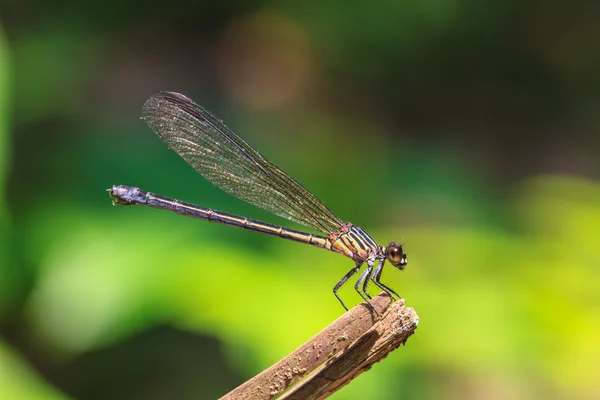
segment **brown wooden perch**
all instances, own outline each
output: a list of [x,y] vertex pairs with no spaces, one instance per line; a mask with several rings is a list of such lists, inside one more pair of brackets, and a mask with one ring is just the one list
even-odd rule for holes
[[271,399],[275,397],[279,399],[321,399],[327,397],[339,389],[404,343],[415,331],[419,319],[413,308],[406,308],[403,299],[392,303],[389,296],[383,293],[370,300],[375,312],[364,303],[355,306],[299,348],[275,364],[222,397],[223,400]]

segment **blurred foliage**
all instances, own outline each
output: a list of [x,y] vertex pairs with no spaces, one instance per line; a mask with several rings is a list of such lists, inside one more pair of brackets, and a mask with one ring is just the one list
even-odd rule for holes
[[68,397],[56,392],[53,388],[48,385],[43,383],[31,369],[24,364],[22,360],[8,348],[3,343],[0,347],[0,386],[4,398],[27,399],[63,399]]
[[10,156],[9,131],[8,105],[9,91],[9,61],[10,59],[8,46],[1,25],[0,27],[0,264],[3,268],[0,268],[0,317],[7,311],[7,303],[5,299],[10,296],[11,291],[10,278],[9,259],[12,246],[12,223],[6,203],[6,185]]
[[[403,239],[410,264],[402,274],[387,265],[383,278],[415,308],[421,319],[417,333],[403,347],[333,396],[340,399],[444,398],[587,399],[599,398],[600,254],[599,114],[600,96],[599,8],[594,3],[435,1],[316,2],[156,3],[64,1],[50,4],[32,0],[2,4],[0,40],[0,399],[57,398],[115,399],[216,398],[273,363],[314,335],[342,312],[330,289],[353,264],[345,258],[306,246],[140,207],[112,207],[105,190],[113,184],[127,184],[208,207],[303,229],[244,203],[211,186],[157,139],[138,117],[145,98],[157,90],[179,90],[207,107],[270,159],[325,201],[341,218],[362,226],[381,244]],[[348,305],[360,301],[350,284],[340,291]]]

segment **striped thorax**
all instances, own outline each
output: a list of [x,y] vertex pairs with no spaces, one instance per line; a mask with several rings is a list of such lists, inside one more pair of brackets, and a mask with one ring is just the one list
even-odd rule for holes
[[337,230],[330,233],[327,239],[327,243],[325,247],[333,251],[344,255],[358,262],[367,262],[371,264],[377,259],[381,261],[388,259],[395,266],[402,270],[407,263],[406,256],[403,252],[402,245],[396,242],[392,242],[385,248],[377,244],[372,237],[359,227],[347,222]]
[[363,229],[348,222],[347,222],[338,230],[331,233],[328,238],[331,243],[331,250],[343,254],[356,261],[374,261],[378,255],[383,255],[383,248],[376,243]]

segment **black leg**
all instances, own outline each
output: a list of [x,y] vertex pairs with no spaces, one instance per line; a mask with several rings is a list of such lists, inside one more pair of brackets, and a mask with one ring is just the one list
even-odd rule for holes
[[359,288],[360,286],[363,282],[364,281],[368,280],[368,277],[372,270],[373,266],[368,264],[367,268],[365,270],[361,275],[357,281],[354,287],[358,294],[368,303],[371,296],[366,293],[363,294]]
[[368,267],[366,271],[365,272],[369,271],[368,272],[368,275],[365,275],[366,279],[364,279],[364,281],[362,289],[363,293],[370,299],[372,299],[372,297],[367,291],[368,284],[370,280],[369,277],[373,268],[373,264],[369,264],[369,262],[366,263],[368,263]]
[[386,285],[380,282],[380,279],[383,271],[384,261],[382,261],[377,267],[374,272],[371,276],[371,280],[381,289],[393,298],[394,298],[393,294],[394,295],[399,299],[401,298],[395,291]]
[[340,287],[351,277],[357,272],[359,271],[362,264],[357,262],[355,267],[350,270],[335,286],[333,289],[334,294],[346,311],[348,311],[348,309],[345,305],[341,298],[338,296],[337,292]]

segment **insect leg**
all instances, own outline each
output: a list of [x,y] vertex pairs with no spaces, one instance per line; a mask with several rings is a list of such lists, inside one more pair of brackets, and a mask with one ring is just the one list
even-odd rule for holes
[[335,286],[333,289],[334,294],[346,311],[348,311],[348,309],[345,305],[344,303],[337,293],[338,289],[351,277],[357,272],[359,271],[362,265],[362,262],[356,262],[356,266],[349,271]]

